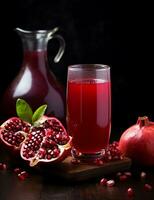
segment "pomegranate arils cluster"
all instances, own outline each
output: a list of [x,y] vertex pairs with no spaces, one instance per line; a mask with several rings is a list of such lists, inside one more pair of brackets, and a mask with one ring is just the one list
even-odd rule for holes
[[8,131],[12,131],[16,132],[22,130],[25,125],[23,121],[19,119],[15,119],[11,121],[10,121],[5,124],[5,130]]
[[1,134],[1,138],[5,144],[9,145],[7,146],[12,146],[19,147],[20,145],[24,140],[26,135],[30,128],[30,125],[28,123],[24,122],[20,119],[16,117],[12,117],[14,118],[11,118],[5,122],[1,125],[1,129],[0,134]]
[[46,139],[45,143],[43,143],[41,148],[39,150],[38,154],[40,159],[46,159],[51,160],[49,159],[54,158],[58,156],[60,152],[59,148],[58,150],[58,145],[54,142],[51,140],[51,141],[48,139]]
[[[25,145],[23,149],[23,156],[27,158],[28,159],[34,157],[37,153],[38,151],[38,155],[39,159],[45,159],[49,160],[58,156],[60,152],[60,151],[58,148],[58,147],[57,143],[62,144],[64,144],[68,142],[69,138],[68,136],[66,142],[65,140],[63,141],[64,136],[63,136],[64,134],[57,125],[56,127],[57,122],[56,124],[55,122],[53,127],[52,127],[54,131],[51,131],[51,125],[47,121],[40,127],[34,127],[25,142]],[[44,138],[45,136],[45,140]],[[40,147],[41,145],[41,149]],[[66,139],[66,136],[65,137]]]
[[[48,119],[50,120],[45,121],[43,125],[43,128],[47,130],[47,132],[49,128],[49,138],[51,139],[60,145],[64,145],[65,144],[69,141],[69,137],[59,125],[59,124],[56,120],[52,120]],[[53,130],[51,133],[51,124],[52,126],[52,130]]]
[[113,142],[113,143],[108,145],[103,154],[103,160],[107,162],[110,161],[121,160],[122,159],[122,155],[119,149],[118,148],[118,142]]
[[60,121],[55,118],[52,117],[52,118],[44,116],[43,117],[39,125],[37,126],[32,127],[28,135],[21,148],[21,157],[25,160],[29,161],[31,167],[35,166],[39,162],[51,162],[62,159],[66,157],[67,151],[71,147],[70,144],[71,138],[67,133]]
[[25,144],[23,150],[23,156],[28,159],[29,158],[31,158],[35,156],[35,154],[39,149],[40,145],[43,140],[43,136],[45,136],[45,132],[43,128],[39,127],[40,128],[34,127],[36,128],[33,128],[31,132],[29,134],[25,142]]
[[104,150],[102,153],[101,158],[96,159],[94,160],[94,164],[99,165],[103,165],[104,163],[112,161],[121,160],[123,159],[123,157],[118,147],[118,142],[114,141],[116,142],[112,142],[114,143],[108,145]]

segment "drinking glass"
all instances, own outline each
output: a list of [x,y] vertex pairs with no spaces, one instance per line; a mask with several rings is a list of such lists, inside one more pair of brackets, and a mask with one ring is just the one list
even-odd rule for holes
[[73,65],[68,67],[67,92],[67,124],[68,132],[72,137],[72,146],[73,144],[72,152],[72,156],[76,158],[95,158],[100,157],[104,149],[109,143],[111,123],[111,95],[110,72],[110,67],[106,65],[98,64],[81,64],[77,65]]

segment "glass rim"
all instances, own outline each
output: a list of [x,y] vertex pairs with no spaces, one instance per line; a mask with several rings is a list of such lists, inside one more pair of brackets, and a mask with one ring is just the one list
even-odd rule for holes
[[110,66],[105,64],[73,64],[75,65],[70,65],[68,66],[68,70],[76,71],[83,70],[97,70],[95,71],[101,70],[99,71],[106,70],[110,70]]

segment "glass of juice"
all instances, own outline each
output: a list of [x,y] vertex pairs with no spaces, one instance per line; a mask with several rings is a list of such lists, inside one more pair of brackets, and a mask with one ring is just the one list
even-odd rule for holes
[[76,158],[95,158],[100,157],[104,149],[109,143],[111,124],[111,95],[110,72],[110,67],[106,65],[98,64],[81,64],[77,65],[73,65],[68,67],[67,92],[67,126],[69,134],[72,136],[72,146],[73,144],[72,152],[72,156]]

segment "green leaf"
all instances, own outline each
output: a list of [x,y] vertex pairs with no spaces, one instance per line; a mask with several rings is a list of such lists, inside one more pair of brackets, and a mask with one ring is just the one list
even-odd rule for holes
[[45,105],[40,106],[34,113],[32,117],[32,123],[33,123],[39,119],[43,116],[47,108],[47,107],[46,103]]
[[16,104],[16,110],[18,117],[25,121],[29,122],[30,124],[32,121],[33,112],[30,106],[25,100],[21,99],[17,99]]

